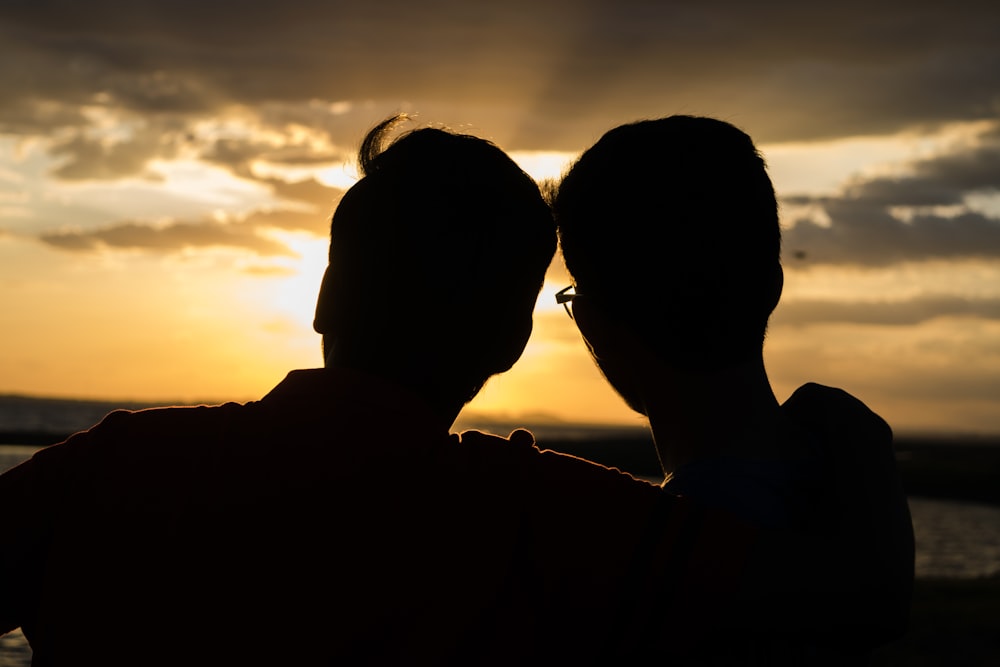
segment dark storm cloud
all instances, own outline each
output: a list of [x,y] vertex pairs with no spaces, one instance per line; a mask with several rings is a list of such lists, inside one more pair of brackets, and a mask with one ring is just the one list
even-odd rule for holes
[[821,226],[809,221],[801,221],[784,233],[785,261],[795,265],[838,264],[854,264],[866,266],[884,266],[905,261],[980,259],[1000,259],[1000,221],[972,211],[952,217],[929,214],[916,215],[907,222],[892,215],[886,207],[861,200],[819,199],[833,223],[828,226]]
[[0,128],[13,129],[15,111],[43,102],[92,103],[99,92],[108,104],[144,113],[211,113],[234,103],[255,107],[278,102],[293,107],[315,101],[373,101],[378,111],[363,119],[349,114],[325,128],[338,144],[352,142],[389,107],[408,101],[418,109],[443,108],[474,110],[476,125],[498,127],[496,140],[507,149],[581,149],[610,126],[637,118],[683,112],[722,116],[748,130],[760,142],[893,132],[905,127],[995,116],[1000,92],[999,4],[965,1],[942,3],[654,2],[647,0],[596,0],[484,3],[450,1],[357,3],[306,2],[258,3],[229,0],[91,0],[9,0],[0,7],[0,82],[6,94],[0,105]]
[[910,165],[911,175],[893,178],[874,178],[860,181],[849,186],[846,193],[849,197],[887,206],[944,206],[961,204],[967,194],[981,192],[1000,192],[1000,122],[991,130],[980,135],[978,145],[961,151],[918,161]]
[[79,107],[59,102],[42,102],[25,99],[9,99],[5,101],[0,96],[0,134],[36,136],[48,134],[63,128],[81,127],[87,125],[88,121],[81,112]]
[[823,323],[846,323],[903,326],[918,324],[941,317],[973,317],[983,319],[1000,320],[1000,299],[970,299],[954,296],[930,296],[903,301],[885,302],[850,302],[826,300],[784,300],[774,314],[772,325],[799,325]]
[[1000,220],[969,208],[967,199],[973,194],[1000,194],[1000,124],[981,135],[977,146],[912,163],[906,176],[857,179],[846,188],[843,195],[834,197],[789,197],[784,200],[787,204],[818,206],[825,211],[830,223],[822,225],[808,219],[789,220],[795,224],[783,234],[786,261],[807,266],[817,264],[854,264],[870,266],[883,266],[897,262],[939,259],[1000,258]]

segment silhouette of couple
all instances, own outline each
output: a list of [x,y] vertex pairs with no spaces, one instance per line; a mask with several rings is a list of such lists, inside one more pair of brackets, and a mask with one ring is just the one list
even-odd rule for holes
[[[776,200],[763,161],[746,133],[715,119],[678,116],[617,127],[581,155],[550,199],[495,145],[475,137],[424,127],[391,139],[403,117],[388,118],[367,135],[360,151],[362,178],[345,194],[332,218],[329,264],[318,298],[314,328],[323,336],[324,369],[297,370],[256,403],[113,412],[96,426],[46,450],[0,477],[0,633],[22,627],[37,665],[318,664],[425,665],[620,664],[653,658],[665,664],[842,664],[901,634],[906,624],[913,571],[912,530],[893,460],[889,426],[857,400],[838,390],[806,384],[781,406],[771,390],[761,356],[766,323],[782,292]],[[599,369],[633,409],[647,416],[667,479],[663,489],[581,459],[538,449],[525,430],[504,438],[477,432],[448,434],[458,413],[488,379],[516,363],[531,333],[533,307],[558,240],[576,289],[561,292]]]

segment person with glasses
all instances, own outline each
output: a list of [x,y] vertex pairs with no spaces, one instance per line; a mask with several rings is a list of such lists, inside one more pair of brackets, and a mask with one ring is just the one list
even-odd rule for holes
[[[664,488],[710,506],[725,508],[761,526],[827,531],[848,540],[851,527],[831,519],[829,508],[871,493],[888,507],[882,543],[883,569],[868,582],[870,592],[840,616],[813,618],[811,627],[772,625],[775,642],[757,641],[759,626],[747,631],[743,642],[719,642],[720,659],[745,660],[749,648],[763,650],[761,664],[777,664],[776,650],[793,664],[817,664],[822,658],[838,665],[861,660],[872,646],[897,638],[905,626],[913,579],[913,536],[906,501],[895,470],[889,425],[857,399],[840,390],[807,383],[782,405],[774,396],[763,361],[763,345],[769,319],[783,288],[777,203],[764,161],[749,136],[729,123],[706,117],[674,116],[616,126],[579,157],[560,182],[552,199],[562,253],[574,283],[555,296],[573,317],[599,369],[631,409],[647,417],[665,477]],[[830,477],[829,458],[853,449],[882,457],[891,473],[881,480],[859,475]],[[719,634],[731,641],[750,620],[737,618]],[[829,574],[819,563],[803,586],[819,586]],[[883,625],[868,615],[864,606],[885,601]]]
[[[539,450],[524,430],[503,438],[476,432],[448,433],[458,413],[492,375],[508,370],[521,354],[532,328],[532,309],[557,243],[554,221],[537,185],[495,145],[475,137],[425,127],[391,138],[402,118],[391,117],[371,130],[360,147],[361,179],[343,196],[332,218],[329,264],[320,289],[314,326],[323,339],[324,368],[293,371],[261,400],[245,404],[119,412],[0,476],[0,504],[6,520],[0,535],[0,633],[21,626],[33,649],[35,664],[248,665],[294,664],[397,665],[622,664],[652,637],[668,631],[678,657],[732,608],[769,608],[760,615],[792,617],[821,604],[798,589],[800,563],[853,555],[828,537],[761,529],[727,511],[700,505],[619,472],[573,457]],[[831,573],[832,602],[857,594],[856,577]],[[876,547],[882,521],[876,511],[863,544]],[[871,511],[868,505],[839,508],[845,521]],[[880,475],[878,461],[858,466]]]

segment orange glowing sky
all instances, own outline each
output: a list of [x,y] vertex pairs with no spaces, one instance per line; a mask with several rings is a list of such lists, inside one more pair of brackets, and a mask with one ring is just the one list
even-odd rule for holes
[[[0,393],[160,401],[253,399],[262,396],[291,369],[320,365],[319,337],[311,331],[312,309],[325,262],[327,223],[340,193],[354,181],[353,152],[367,128],[396,110],[492,139],[537,178],[552,177],[607,129],[623,122],[675,113],[704,114],[726,119],[750,133],[764,152],[781,201],[785,240],[786,292],[771,325],[764,354],[780,399],[806,380],[841,386],[862,398],[900,431],[928,430],[1000,433],[1000,47],[994,35],[1000,12],[995,3],[840,3],[828,8],[799,3],[589,1],[476,3],[282,3],[266,7],[253,3],[147,0],[76,3],[41,0],[0,6],[0,332]],[[595,371],[571,322],[551,298],[569,279],[557,256],[537,307],[535,331],[523,358],[509,374],[492,380],[468,411],[529,418],[638,423]]]

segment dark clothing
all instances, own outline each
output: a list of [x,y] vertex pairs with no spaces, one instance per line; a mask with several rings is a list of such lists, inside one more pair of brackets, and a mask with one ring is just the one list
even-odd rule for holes
[[242,404],[111,413],[98,425],[36,455],[0,477],[0,633],[21,626],[34,651],[35,665],[348,664],[522,664],[547,660],[578,664],[613,658],[633,642],[667,627],[678,631],[677,642],[700,637],[733,594],[754,533],[725,514],[706,511],[619,472],[564,455],[538,451],[528,437],[509,440],[474,432],[452,436],[409,394],[368,377],[338,370],[295,371],[261,401]]
[[661,486],[671,493],[688,497],[704,505],[725,509],[756,525],[778,529],[799,529],[814,521],[829,470],[828,451],[846,438],[868,442],[873,447],[891,448],[892,432],[885,421],[860,401],[845,391],[809,382],[798,388],[780,409],[794,447],[795,457],[781,460],[731,457],[700,460],[682,466]]
[[[833,467],[828,459],[832,450],[850,444],[872,451],[891,451],[892,432],[887,423],[859,400],[842,390],[811,383],[798,388],[782,406],[782,413],[804,458],[782,461],[723,459],[700,462],[681,468],[673,479],[665,483],[664,488],[710,506],[728,510],[758,525],[787,529],[816,530],[817,517],[829,516],[829,489],[839,486],[856,495],[872,497],[859,476],[856,489],[850,488],[852,480],[847,478],[834,482],[828,478]],[[882,630],[875,632],[855,624],[849,610],[844,610],[841,627],[818,627],[811,633],[786,633],[779,627],[769,634],[755,630],[742,635],[738,628],[727,628],[692,659],[680,663],[703,666],[732,665],[839,667],[868,664],[871,647],[885,641],[887,634]],[[837,526],[821,526],[833,537]],[[819,581],[825,574],[817,570],[815,576]]]

